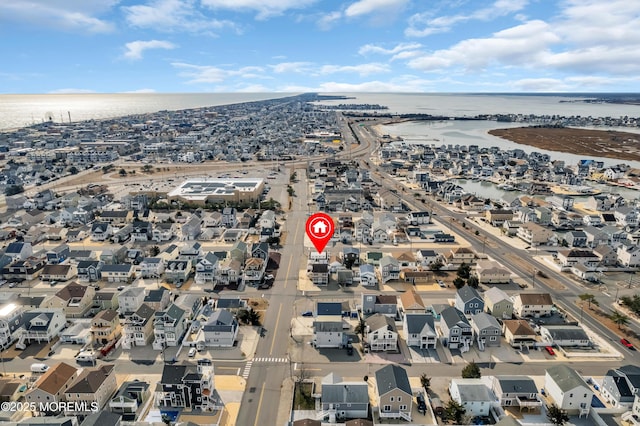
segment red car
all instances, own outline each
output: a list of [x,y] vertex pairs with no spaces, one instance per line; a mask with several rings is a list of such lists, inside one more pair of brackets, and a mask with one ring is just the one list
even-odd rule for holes
[[634,347],[628,340],[623,338],[623,339],[620,340],[620,343],[629,349],[634,349]]
[[546,346],[545,349],[549,354],[549,355],[554,356],[555,354],[555,353],[552,347],[550,346]]

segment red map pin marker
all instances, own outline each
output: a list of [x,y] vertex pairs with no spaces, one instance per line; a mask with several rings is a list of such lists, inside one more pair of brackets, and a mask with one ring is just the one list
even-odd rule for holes
[[309,238],[318,252],[321,253],[324,249],[332,237],[335,229],[333,219],[328,215],[324,213],[316,213],[309,217],[306,223],[306,233]]

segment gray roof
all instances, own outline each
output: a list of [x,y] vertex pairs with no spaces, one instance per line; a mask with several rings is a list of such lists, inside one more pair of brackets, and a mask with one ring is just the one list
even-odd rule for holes
[[313,325],[316,332],[338,332],[342,331],[342,322],[332,321],[314,321]]
[[575,325],[546,325],[541,327],[547,330],[552,338],[555,340],[589,340],[589,338],[585,331],[579,326]]
[[411,386],[405,369],[399,366],[393,364],[389,364],[375,372],[376,382],[378,395],[383,395],[392,390],[397,388],[403,391],[409,395],[412,395]]
[[484,297],[485,301],[489,301],[494,304],[498,302],[506,299],[510,299],[508,295],[501,289],[497,287],[492,287],[484,293]]
[[434,325],[434,320],[433,315],[429,314],[420,314],[406,313],[407,334],[420,334],[424,331],[425,326],[429,328],[428,332],[435,332]]
[[120,425],[121,419],[121,415],[105,410],[94,412],[85,418],[81,425],[82,426],[116,426]]
[[451,328],[457,324],[462,323],[467,326],[471,326],[465,315],[461,311],[454,307],[448,307],[441,312],[441,319],[446,323],[449,328]]
[[501,327],[499,323],[496,318],[489,314],[485,312],[481,312],[476,314],[472,315],[471,319],[478,329],[480,330],[488,328],[495,328],[501,331]]
[[534,380],[526,376],[522,376],[514,375],[512,376],[495,376],[495,379],[498,383],[500,390],[505,393],[522,393],[533,394],[538,393],[538,389]]
[[103,273],[112,272],[126,272],[126,273],[130,272],[133,267],[133,265],[129,264],[114,264],[110,265],[106,264],[102,266],[102,271]]
[[160,302],[162,299],[165,293],[168,293],[168,290],[164,287],[162,287],[158,289],[151,289],[148,293],[144,299],[144,302]]
[[567,392],[581,386],[588,389],[589,388],[582,377],[573,369],[563,364],[562,364],[547,368],[546,372],[550,377],[558,386],[562,392]]
[[331,374],[322,380],[322,403],[342,403],[369,404],[368,390],[368,386],[366,382],[343,382],[341,378],[336,376],[325,382],[326,379],[333,375]]
[[465,285],[465,286],[459,289],[457,293],[461,300],[465,303],[466,303],[474,299],[478,299],[483,302],[482,298],[476,289],[468,285]]
[[389,330],[396,332],[397,331],[394,320],[388,316],[377,313],[366,319],[366,323],[369,327],[371,331],[378,330],[385,327]]
[[470,401],[468,402],[481,401],[488,402],[495,401],[496,399],[491,390],[479,379],[456,379],[460,396],[461,402]]

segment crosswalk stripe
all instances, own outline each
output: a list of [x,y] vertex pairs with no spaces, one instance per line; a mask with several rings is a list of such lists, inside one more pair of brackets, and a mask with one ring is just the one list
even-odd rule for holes
[[249,361],[245,366],[242,376],[244,379],[248,379],[253,362],[254,361]]
[[288,358],[270,357],[259,357],[253,359],[253,362],[262,362],[281,363],[288,362]]

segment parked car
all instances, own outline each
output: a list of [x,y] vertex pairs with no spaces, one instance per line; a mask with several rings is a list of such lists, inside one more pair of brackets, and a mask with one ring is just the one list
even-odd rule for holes
[[196,355],[197,349],[194,347],[193,347],[189,349],[188,354],[189,357],[194,357]]
[[441,280],[437,280],[438,285],[442,288],[445,288],[446,286],[446,284]]
[[554,356],[555,354],[555,353],[552,347],[550,346],[545,346],[545,350],[550,354],[548,355]]
[[633,344],[631,344],[628,340],[623,338],[620,341],[621,344],[629,349],[633,350],[634,348]]
[[313,316],[313,312],[311,311],[306,311],[301,314],[304,317],[309,317]]

